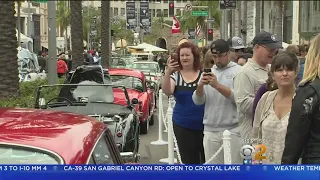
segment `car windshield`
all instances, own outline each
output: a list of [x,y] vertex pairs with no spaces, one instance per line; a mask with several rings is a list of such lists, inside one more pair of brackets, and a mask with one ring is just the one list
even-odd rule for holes
[[150,71],[155,71],[157,66],[155,65],[157,64],[151,63],[134,63],[132,66],[133,69],[135,69],[143,71],[147,70]]
[[143,83],[142,83],[141,79],[135,77],[122,75],[111,75],[112,84],[114,85],[121,86],[125,86],[126,88],[135,89],[142,92],[144,89]]
[[100,84],[92,81],[83,81],[75,85],[71,84],[67,84],[43,86],[39,91],[38,100],[39,105],[42,106],[46,104],[50,107],[67,106],[74,106],[85,103],[113,103],[114,101],[113,87],[109,85],[104,84]]
[[2,164],[58,164],[62,163],[57,160],[58,158],[53,156],[50,154],[43,151],[40,151],[36,149],[22,147],[18,146],[10,147],[6,146],[2,147],[4,145],[0,145],[0,162]]
[[126,66],[126,63],[122,58],[118,57],[112,57],[111,62],[111,67],[115,68],[124,67]]
[[125,63],[125,67],[127,68],[131,68],[133,63],[136,61],[137,61],[137,59],[133,57],[122,57],[121,60],[123,60]]

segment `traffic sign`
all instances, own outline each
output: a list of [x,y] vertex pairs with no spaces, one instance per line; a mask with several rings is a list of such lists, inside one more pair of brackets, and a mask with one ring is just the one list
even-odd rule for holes
[[185,11],[191,11],[192,9],[192,5],[190,4],[186,4],[185,9]]
[[214,19],[207,19],[207,22],[214,22],[216,20]]
[[192,16],[208,16],[208,11],[192,11]]

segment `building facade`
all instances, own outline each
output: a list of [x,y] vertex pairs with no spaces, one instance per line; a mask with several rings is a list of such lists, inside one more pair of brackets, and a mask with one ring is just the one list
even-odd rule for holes
[[[241,36],[247,44],[251,42],[257,32],[262,30],[270,32],[280,36],[279,39],[288,44],[306,44],[311,37],[320,32],[320,1],[285,1],[281,4],[277,1],[242,1],[237,3],[237,10],[226,10],[229,11],[228,28],[227,37],[234,35]],[[239,24],[241,30],[239,32]],[[278,27],[280,23],[281,27]]]
[[301,37],[300,40],[303,41],[303,40],[308,41],[312,38],[315,34],[320,33],[320,1],[299,1],[299,32]]
[[[173,17],[169,17],[169,0],[150,0],[149,7],[149,12],[151,15],[151,17],[164,17],[165,20],[171,20],[172,18]],[[126,1],[122,0],[115,0],[110,2],[111,8],[111,12],[112,16],[118,16],[121,18],[125,19],[126,17]],[[183,10],[186,5],[191,3],[191,1],[185,0],[176,0],[174,1],[175,5],[175,14],[176,16],[180,16],[183,14]],[[101,1],[84,1],[83,4],[85,6],[90,6],[97,7],[97,8],[101,7]]]

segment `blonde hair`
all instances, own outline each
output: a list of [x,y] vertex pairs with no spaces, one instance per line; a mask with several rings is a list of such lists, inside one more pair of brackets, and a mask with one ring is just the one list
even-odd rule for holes
[[205,55],[203,59],[203,67],[206,68],[212,68],[212,65],[214,65],[210,62],[213,62],[213,56],[210,50],[208,50]]
[[313,40],[307,53],[305,62],[304,69],[303,77],[300,83],[300,84],[304,84],[305,82],[312,81],[317,77],[320,77],[320,32]]

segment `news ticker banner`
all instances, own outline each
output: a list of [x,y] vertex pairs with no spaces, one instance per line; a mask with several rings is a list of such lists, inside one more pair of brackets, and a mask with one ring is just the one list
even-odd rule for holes
[[47,178],[45,180],[55,179],[59,178],[59,180],[74,178],[80,179],[107,178],[122,178],[139,179],[145,177],[145,175],[152,176],[152,179],[159,179],[163,180],[163,178],[170,179],[176,178],[191,179],[197,178],[208,179],[216,178],[231,179],[246,179],[252,177],[259,177],[259,179],[270,179],[274,180],[279,179],[300,179],[304,178],[320,180],[320,166],[312,165],[299,166],[263,165],[193,165],[195,166],[187,165],[0,165],[0,179],[33,179],[31,180]]

